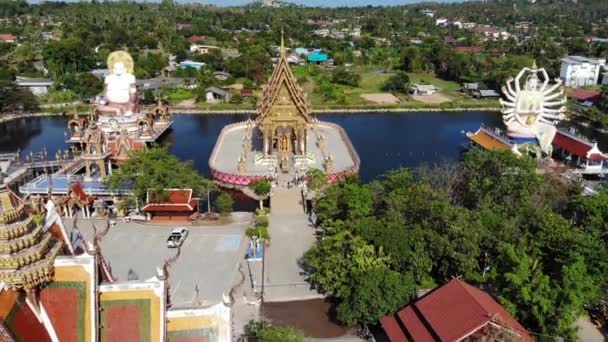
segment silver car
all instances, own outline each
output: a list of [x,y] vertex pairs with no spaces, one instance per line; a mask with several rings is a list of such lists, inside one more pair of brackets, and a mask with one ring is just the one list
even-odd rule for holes
[[168,238],[167,243],[167,247],[172,248],[176,248],[181,246],[187,237],[189,233],[188,229],[184,227],[174,228],[173,230]]

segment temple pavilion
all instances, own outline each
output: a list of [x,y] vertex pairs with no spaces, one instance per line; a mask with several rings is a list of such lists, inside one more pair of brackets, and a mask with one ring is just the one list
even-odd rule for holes
[[291,181],[306,174],[309,169],[314,168],[325,171],[330,182],[341,180],[348,175],[358,173],[360,162],[356,152],[344,130],[339,126],[331,123],[321,122],[311,114],[310,103],[306,94],[298,84],[289,66],[283,42],[281,42],[280,54],[268,83],[263,87],[255,119],[229,125],[223,129],[219,136],[209,161],[212,176],[222,185],[241,187],[261,178],[268,178],[282,183]]
[[92,241],[87,241],[76,227],[65,227],[59,215],[60,210],[51,199],[43,205],[25,201],[4,186],[0,184],[0,342],[32,341],[45,342],[147,341],[153,342],[206,341],[231,341],[230,308],[223,303],[206,307],[194,306],[176,308],[171,301],[169,276],[170,265],[178,255],[162,261],[153,277],[141,280],[119,280],[113,275],[109,260],[104,259],[101,249],[101,241],[110,228],[109,222],[94,233]]

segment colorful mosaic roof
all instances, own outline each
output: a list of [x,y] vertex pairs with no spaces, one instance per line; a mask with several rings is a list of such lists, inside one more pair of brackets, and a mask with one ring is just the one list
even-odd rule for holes
[[53,263],[55,258],[62,250],[62,243],[49,232],[45,230],[41,223],[42,217],[27,216],[25,210],[25,204],[19,197],[2,185],[0,189],[0,199],[2,210],[0,225],[0,281],[4,281],[6,289],[23,289],[28,290],[50,281],[53,271]]
[[51,338],[45,328],[36,315],[31,306],[27,303],[25,293],[19,291],[5,290],[0,291],[0,322],[2,322],[4,331],[11,335],[13,340],[20,341],[50,342]]
[[169,310],[167,314],[167,342],[210,342],[231,341],[230,308],[225,306],[222,302],[209,308],[199,309]]

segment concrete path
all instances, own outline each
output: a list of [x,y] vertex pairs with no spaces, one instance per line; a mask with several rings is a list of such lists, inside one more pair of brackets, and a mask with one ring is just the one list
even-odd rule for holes
[[266,252],[264,298],[266,302],[299,300],[322,297],[316,290],[311,290],[309,284],[305,281],[306,277],[300,265],[304,254],[315,242],[314,228],[310,223],[303,209],[301,192],[300,188],[285,189],[281,188],[274,188],[271,199],[270,231],[271,241]]

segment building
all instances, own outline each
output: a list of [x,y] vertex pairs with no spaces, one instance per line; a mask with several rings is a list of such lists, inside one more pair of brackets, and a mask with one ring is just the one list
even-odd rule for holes
[[420,14],[425,15],[431,18],[433,18],[435,16],[435,12],[431,10],[427,9],[424,9],[419,11]]
[[433,85],[428,85],[414,84],[410,90],[410,92],[414,95],[419,95],[423,96],[432,95],[436,93],[437,92],[437,88]]
[[583,89],[574,89],[570,94],[570,98],[576,100],[576,105],[586,108],[590,107],[601,101],[602,97],[600,91],[591,90]]
[[47,94],[49,88],[53,85],[53,81],[51,79],[41,78],[34,78],[19,76],[17,76],[15,83],[17,87],[22,88],[28,89],[33,94],[37,96],[41,96]]
[[492,131],[482,126],[475,133],[469,132],[466,133],[472,144],[477,147],[488,150],[493,150],[493,149],[505,151],[514,149],[514,145],[508,140],[508,138],[500,134],[500,131],[496,130]]
[[16,43],[16,41],[17,37],[11,34],[0,34],[0,42],[7,43]]
[[482,36],[483,41],[492,40],[505,40],[511,37],[510,33],[503,29],[488,25],[482,26],[477,26],[471,29],[471,31],[477,33]]
[[207,54],[212,50],[217,50],[220,48],[216,46],[204,45],[192,44],[189,49],[191,51],[190,52],[202,54]]
[[230,93],[227,91],[213,86],[206,89],[206,100],[208,103],[227,102],[230,100]]
[[192,28],[192,24],[190,23],[176,23],[176,29],[179,30],[191,30]]
[[413,341],[418,342],[444,341],[448,342],[457,341],[533,341],[524,327],[519,323],[499,304],[487,293],[459,279],[454,279],[434,289],[393,315],[386,316],[380,319],[382,327],[391,342]]
[[64,227],[53,201],[28,204],[4,187],[0,188],[0,249],[11,253],[2,252],[0,276],[0,340],[4,342],[28,341],[45,342],[145,341],[155,342],[200,341],[231,341],[231,328],[230,309],[221,302],[206,308],[195,305],[186,309],[172,308],[169,277],[170,259],[165,260],[153,275],[145,280],[117,280],[112,273],[112,268],[101,252],[100,242],[110,226],[95,233],[92,243],[85,240],[76,227],[70,230]]
[[213,74],[214,78],[217,80],[221,81],[225,81],[232,77],[232,76],[230,73],[222,71],[215,71]]
[[324,63],[328,61],[328,54],[324,53],[317,52],[308,55],[307,60],[310,63],[320,64]]
[[608,173],[608,155],[599,150],[597,142],[591,142],[574,134],[558,130],[553,141],[554,155],[560,157],[575,168],[575,172],[584,174],[597,173]]
[[494,90],[490,89],[482,89],[484,90],[480,90],[472,91],[472,95],[477,98],[482,99],[496,99],[500,98],[500,94]]
[[340,181],[351,175],[358,173],[360,160],[345,131],[337,125],[319,121],[312,116],[308,97],[295,78],[289,66],[285,49],[282,42],[279,56],[268,83],[263,86],[257,105],[257,114],[256,119],[228,125],[222,129],[209,159],[211,176],[220,184],[232,188],[243,189],[251,183],[264,178],[276,181],[282,186],[295,179],[302,179],[311,168],[324,170],[330,183]]
[[567,56],[561,59],[561,64],[560,77],[564,82],[564,86],[575,88],[587,86],[593,86],[598,84],[599,76],[602,71],[606,66],[606,59],[598,59],[579,56]]
[[152,222],[161,223],[178,222],[185,223],[195,218],[198,212],[198,207],[199,199],[192,197],[193,189],[166,189],[162,191],[147,190],[147,200],[146,204],[142,209],[145,213],[149,215]]
[[202,62],[198,62],[190,60],[185,60],[183,61],[178,63],[177,66],[177,67],[184,68],[189,68],[187,67],[198,69],[202,68],[202,67],[206,64]]

